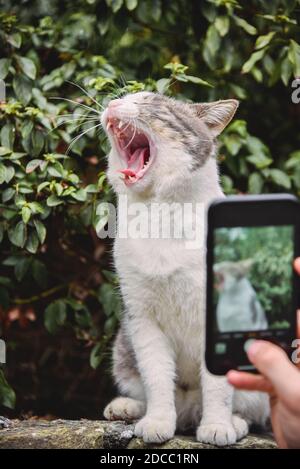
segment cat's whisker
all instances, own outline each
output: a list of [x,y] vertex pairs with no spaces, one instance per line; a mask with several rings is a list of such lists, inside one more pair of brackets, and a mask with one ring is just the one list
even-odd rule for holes
[[97,100],[92,97],[85,89],[76,83],[68,80],[66,80],[66,82],[71,84],[77,87],[78,88],[84,93],[98,106],[103,110],[104,110],[104,106],[97,102]]
[[[48,135],[55,130],[61,126],[65,124],[71,123],[75,121],[82,120],[82,118],[78,118],[78,119],[65,120],[57,125],[48,132],[47,135]],[[74,130],[79,127],[85,124],[85,123],[89,123],[93,122],[98,121],[98,118],[89,118],[76,125],[76,126],[74,129]]]
[[66,101],[71,103],[77,106],[79,106],[83,107],[87,109],[91,112],[93,112],[99,115],[101,115],[101,113],[97,110],[96,110],[91,107],[81,103],[79,103],[73,100],[67,99],[69,98],[56,97],[52,97],[49,99],[53,99]]
[[63,114],[59,114],[55,117],[57,118],[64,117],[77,117],[75,116],[84,117],[88,117],[90,113],[89,112],[85,114],[71,113]]
[[69,145],[67,149],[66,153],[67,155],[71,148],[76,142],[78,140],[84,135],[90,131],[102,125],[100,123],[96,125],[92,127],[91,127],[80,134],[73,139],[72,140]]

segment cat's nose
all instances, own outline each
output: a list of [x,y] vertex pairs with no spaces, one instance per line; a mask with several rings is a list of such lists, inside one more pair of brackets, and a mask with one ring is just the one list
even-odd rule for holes
[[122,100],[120,99],[114,99],[110,101],[108,106],[110,107],[108,108],[114,108],[121,104]]

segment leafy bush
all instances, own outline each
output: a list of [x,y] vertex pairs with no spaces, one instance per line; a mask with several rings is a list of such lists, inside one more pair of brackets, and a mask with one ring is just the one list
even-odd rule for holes
[[6,0],[0,13],[0,77],[6,83],[6,101],[0,103],[1,138],[0,157],[1,211],[0,215],[1,261],[0,294],[2,333],[6,334],[13,320],[28,328],[35,321],[43,321],[49,332],[55,333],[65,326],[71,326],[77,337],[91,348],[91,365],[97,367],[101,361],[105,346],[114,332],[120,312],[120,304],[116,298],[117,280],[110,269],[109,244],[99,240],[95,234],[95,227],[99,221],[96,211],[98,201],[111,201],[113,196],[104,175],[107,143],[98,125],[101,109],[112,96],[147,89],[162,92],[184,100],[202,101],[233,97],[242,101],[238,117],[222,136],[219,157],[221,165],[223,187],[226,193],[245,192],[255,193],[286,190],[300,194],[300,138],[297,125],[298,107],[291,102],[291,80],[300,74],[300,54],[298,17],[299,1],[229,0],[184,1],[179,0],[52,0],[15,2]]

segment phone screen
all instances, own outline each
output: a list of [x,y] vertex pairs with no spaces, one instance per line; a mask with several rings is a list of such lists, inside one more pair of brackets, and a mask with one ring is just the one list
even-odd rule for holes
[[218,228],[214,230],[214,261],[213,266],[214,288],[215,329],[222,339],[222,334],[236,334],[240,332],[262,331],[261,337],[268,336],[268,330],[272,331],[274,335],[280,337],[284,331],[291,326],[292,302],[292,279],[293,273],[292,264],[294,249],[294,226],[284,226],[242,227]]
[[293,269],[293,260],[299,251],[299,204],[288,196],[249,196],[233,197],[217,201],[210,207],[208,214],[207,259],[207,301],[206,324],[206,363],[210,372],[221,375],[226,373],[229,369],[255,370],[247,355],[247,350],[253,339],[265,339],[277,343],[290,355],[292,342],[296,335],[296,313],[298,301],[299,280]]

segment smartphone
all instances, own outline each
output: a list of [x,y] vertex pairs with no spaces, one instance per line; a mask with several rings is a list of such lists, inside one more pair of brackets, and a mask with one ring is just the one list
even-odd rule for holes
[[224,375],[231,369],[255,371],[246,354],[247,349],[254,339],[263,339],[271,341],[279,345],[291,356],[292,350],[292,342],[296,337],[296,312],[299,307],[300,281],[293,268],[293,259],[300,255],[300,204],[296,197],[288,194],[254,196],[232,196],[214,201],[208,210],[207,255],[206,339],[205,359],[208,370],[215,375]]

